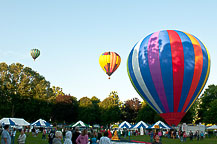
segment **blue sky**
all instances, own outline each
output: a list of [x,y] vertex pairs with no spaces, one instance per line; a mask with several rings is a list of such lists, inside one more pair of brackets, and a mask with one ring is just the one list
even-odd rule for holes
[[[217,0],[209,0],[205,1],[201,0],[194,1],[184,0],[180,1],[168,0],[161,1],[129,0],[84,0],[80,1],[70,0],[20,0],[8,1],[0,0],[0,62],[5,62],[8,64],[19,62],[29,67],[43,75],[52,85],[62,87],[65,93],[75,96],[79,99],[84,96],[90,97],[95,96],[103,100],[113,90],[118,92],[119,96],[122,101],[136,97],[141,99],[131,84],[127,74],[127,58],[132,48],[137,41],[151,33],[161,30],[172,29],[184,31],[194,35],[201,40],[210,52],[211,60],[211,72],[206,87],[210,84],[217,84],[217,70],[215,62],[217,61],[216,41],[217,41]],[[100,54],[107,51],[113,51],[118,53],[122,59],[121,65],[109,80],[99,65],[98,61]],[[41,53],[40,57],[34,62],[30,55],[31,48],[36,48],[40,49]]]

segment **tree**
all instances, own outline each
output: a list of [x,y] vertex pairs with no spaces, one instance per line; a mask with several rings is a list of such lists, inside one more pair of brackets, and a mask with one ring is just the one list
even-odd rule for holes
[[146,122],[150,124],[159,120],[164,121],[159,115],[159,114],[154,111],[144,100],[142,103],[142,104],[141,108],[138,113],[136,120],[138,121],[142,121],[141,120]]
[[134,123],[136,122],[136,118],[141,107],[141,103],[138,98],[133,98],[133,99],[125,101],[124,106],[123,104],[121,108],[122,116],[122,120],[125,120],[129,122],[134,122]]
[[208,123],[217,124],[217,99],[213,100],[215,101],[210,102],[209,106],[210,106],[208,110],[207,109],[207,113],[205,117],[204,116],[204,121],[206,121]]
[[117,92],[114,92],[110,93],[109,97],[105,98],[102,102],[99,103],[99,105],[101,112],[101,118],[102,124],[108,124],[108,125],[114,122],[116,122],[120,120],[121,111],[119,105],[120,100],[119,99]]
[[62,88],[58,87],[52,86],[52,89],[53,95],[49,97],[51,98],[47,99],[50,101],[55,101],[58,96],[64,96],[65,95],[62,90]]
[[[50,87],[50,82],[48,81],[41,75],[30,68],[23,65],[19,63],[8,65],[5,63],[0,63],[0,90],[1,102],[0,111],[5,111],[5,109],[10,116],[11,117],[15,117],[17,112],[19,113],[18,108],[23,106],[23,101],[34,102],[30,105],[33,107],[35,106],[32,104],[36,104],[33,99],[43,100],[45,101],[50,98],[54,96],[55,94]],[[37,112],[39,107],[36,107]]]
[[23,67],[25,66],[19,63],[14,64],[14,63],[8,66],[6,63],[0,63],[0,82],[1,86],[0,87],[4,89],[6,87],[9,94],[19,94],[20,96],[24,96],[34,98],[42,99],[46,99],[54,95],[51,88],[50,87],[50,82],[46,81],[44,77],[38,73],[34,71],[31,68],[27,67]]
[[216,115],[212,115],[212,114],[216,114],[212,112],[213,107],[215,110],[215,105],[217,105],[217,104],[214,104],[213,101],[217,100],[217,86],[215,85],[209,85],[207,89],[206,88],[203,94],[202,93],[201,100],[200,109],[198,111],[198,116],[200,117],[200,121],[206,123],[210,123],[212,119],[209,118],[214,117],[216,117]]
[[55,121],[61,122],[65,121],[63,122],[67,122],[69,123],[74,121],[74,123],[77,119],[78,113],[78,103],[76,98],[72,96],[68,95],[60,95],[56,97],[56,100],[54,104],[53,103],[53,108],[52,112],[53,110],[52,119]]
[[78,116],[80,120],[84,121],[86,123],[90,124],[94,124],[94,122],[96,122],[99,116],[98,116],[96,112],[95,114],[95,108],[93,103],[90,98],[86,97],[82,97],[79,101],[79,116]]

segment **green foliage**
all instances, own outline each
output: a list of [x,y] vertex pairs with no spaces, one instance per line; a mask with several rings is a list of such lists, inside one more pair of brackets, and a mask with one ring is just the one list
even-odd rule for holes
[[213,120],[213,118],[216,118],[215,112],[217,103],[215,103],[213,102],[217,100],[217,86],[215,85],[209,85],[207,89],[204,92],[201,97],[201,102],[199,112],[198,116],[199,115],[201,122],[208,123],[214,123],[212,124],[216,123],[216,119]]
[[154,111],[144,100],[142,103],[142,107],[139,111],[136,119],[137,122],[142,120],[143,121],[144,121],[150,124],[154,124],[152,123],[155,122],[159,120],[164,121],[159,115],[159,114]]
[[94,123],[99,121],[99,114],[98,116],[99,112],[98,107],[92,102],[90,98],[86,97],[84,97],[80,99],[79,102],[79,116],[78,114],[79,120],[85,121],[83,122],[90,124],[94,124]]
[[110,93],[109,97],[105,98],[102,102],[99,103],[99,105],[101,112],[101,120],[102,124],[108,124],[119,121],[120,119],[121,111],[119,105],[119,101],[120,101],[118,96],[117,93],[118,92]]
[[78,120],[77,118],[78,114],[78,103],[76,98],[72,96],[68,95],[59,95],[58,97],[57,95],[55,102],[52,107],[52,113],[51,118],[53,121],[62,122],[70,123],[70,122],[74,121],[74,122]]
[[208,110],[207,108],[207,112],[204,118],[204,121],[208,123],[217,124],[217,99],[215,99],[215,100],[210,102],[209,106],[210,106]]
[[[62,88],[54,86],[50,88],[50,82],[46,80],[43,76],[30,68],[18,63],[9,65],[5,63],[0,63],[0,117],[21,117],[31,122],[35,121],[37,119],[42,118],[46,120],[52,120],[52,122],[63,122],[70,123],[78,121],[76,120],[81,120],[89,124],[109,124],[120,121],[137,122],[142,120],[148,123],[152,123],[162,119],[145,101],[141,102],[136,98],[122,102],[120,100],[117,91],[112,91],[107,98],[102,101],[95,96],[91,98],[84,97],[77,101],[76,97],[64,94]],[[182,120],[183,123],[196,123],[200,122],[211,123],[216,123],[217,115],[217,85],[210,85],[203,94],[193,105]]]
[[125,101],[126,102],[122,105],[121,109],[122,115],[122,120],[126,120],[126,121],[135,123],[136,122],[136,118],[141,107],[141,103],[138,98],[133,98],[133,99]]

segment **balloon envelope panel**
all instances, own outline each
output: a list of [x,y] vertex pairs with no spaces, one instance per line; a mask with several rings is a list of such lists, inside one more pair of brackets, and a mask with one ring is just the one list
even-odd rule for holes
[[134,87],[143,99],[147,101],[152,108],[157,112],[166,120],[168,124],[173,125],[171,124],[177,125],[185,114],[189,109],[198,97],[202,90],[208,78],[209,73],[210,69],[210,59],[209,54],[206,48],[199,39],[192,35],[187,33],[175,30],[165,30],[163,31],[155,32],[140,40],[134,47],[130,53],[128,59],[128,74],[131,81]]

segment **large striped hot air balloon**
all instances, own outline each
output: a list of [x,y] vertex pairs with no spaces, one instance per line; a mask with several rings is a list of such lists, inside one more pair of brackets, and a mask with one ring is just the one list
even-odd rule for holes
[[190,34],[183,32],[175,30],[165,30],[163,31],[155,32],[140,40],[134,47],[130,53],[128,59],[128,74],[131,81],[134,87],[142,98],[147,101],[152,108],[162,116],[169,125],[177,125],[198,97],[205,85],[207,81],[209,75],[210,69],[210,57],[208,51],[201,41],[194,36]]
[[40,51],[37,49],[31,49],[30,53],[32,57],[34,60],[40,55]]
[[113,52],[104,52],[104,53],[100,55],[99,62],[99,63],[101,67],[106,73],[109,77],[110,80],[110,77],[115,71],[119,66],[121,62],[121,58],[120,57],[117,53]]

